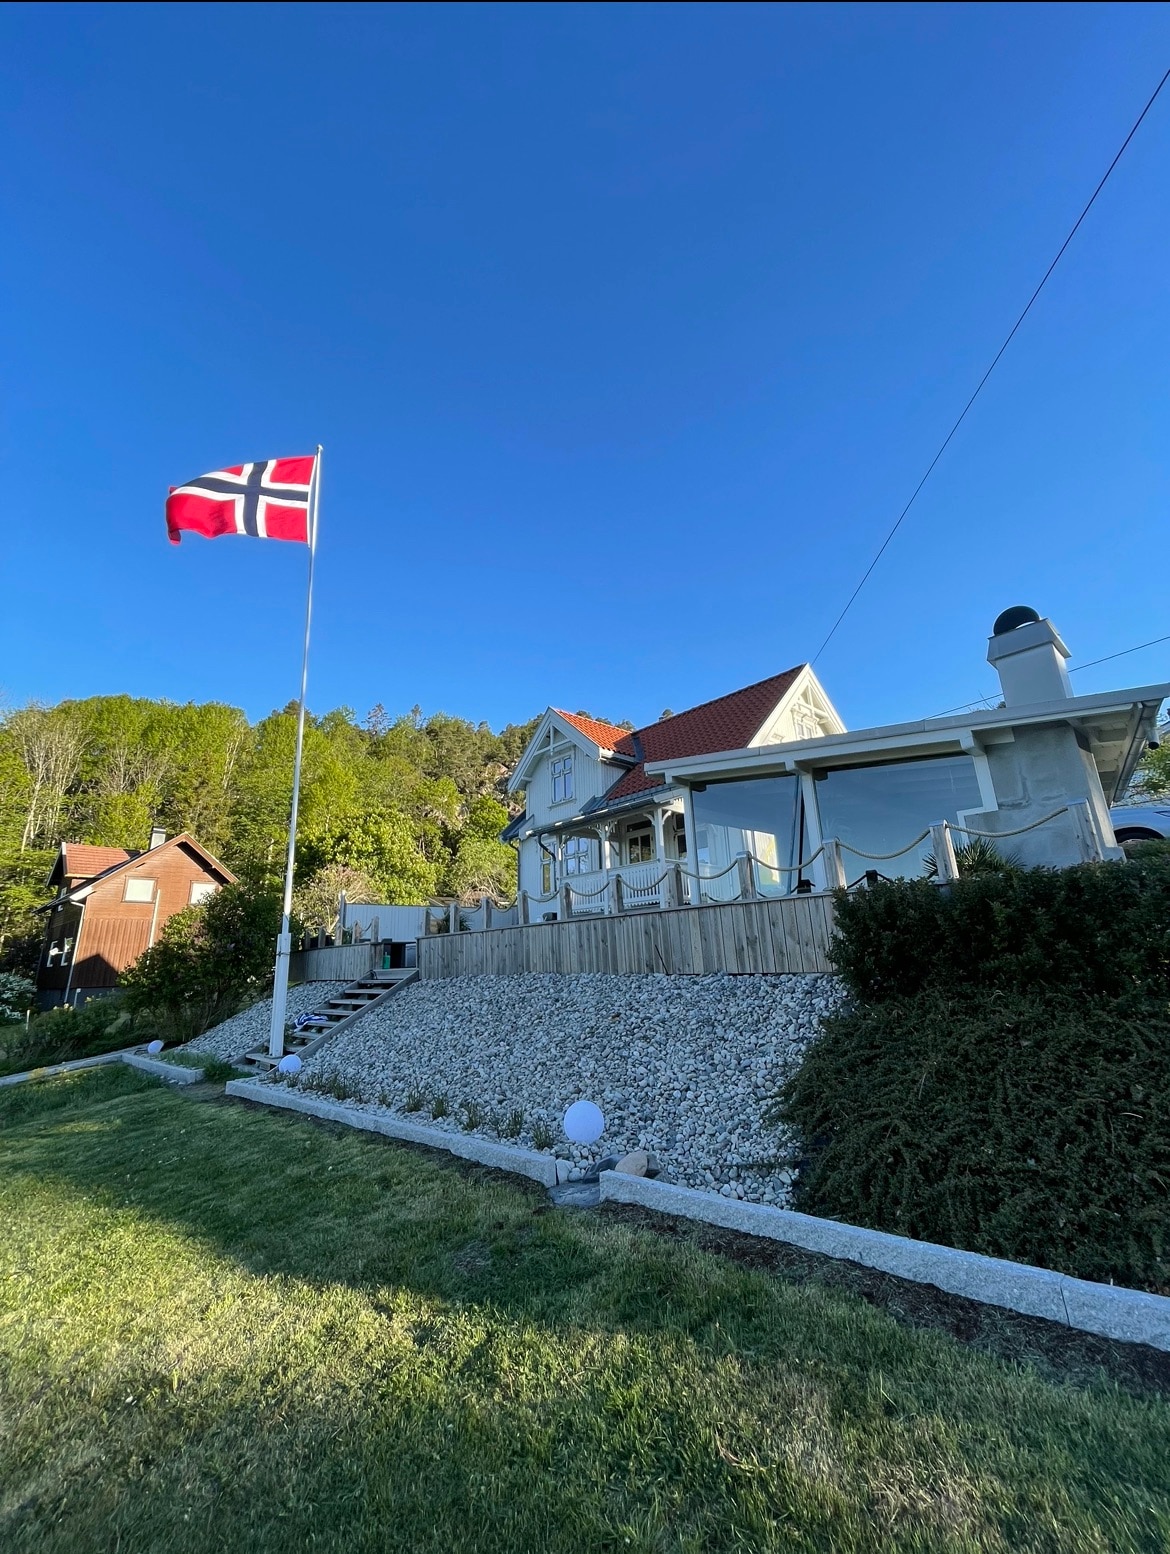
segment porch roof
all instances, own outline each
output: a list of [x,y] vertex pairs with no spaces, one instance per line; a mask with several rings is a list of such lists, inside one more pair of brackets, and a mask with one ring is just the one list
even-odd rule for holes
[[604,820],[617,818],[646,809],[654,808],[677,797],[676,792],[669,784],[658,782],[654,787],[635,792],[614,801],[611,797],[613,790],[591,801],[574,815],[542,822],[535,821],[526,815],[518,817],[501,834],[502,840],[521,840],[544,834],[552,834],[592,829]]

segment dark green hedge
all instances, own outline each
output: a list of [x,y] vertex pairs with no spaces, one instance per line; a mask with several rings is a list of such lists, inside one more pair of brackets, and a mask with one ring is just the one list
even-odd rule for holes
[[796,1206],[808,1212],[1094,1278],[1170,1293],[1170,1021],[1165,1012],[1142,1016],[1117,1001],[1080,1002],[1033,994],[967,989],[952,995],[933,990],[833,1017],[785,1093],[785,1112],[811,1146],[800,1174]]
[[1170,857],[1154,855],[1125,863],[974,876],[943,889],[926,881],[880,883],[873,889],[838,898],[835,964],[853,993],[867,1004],[909,996],[931,987],[954,989],[962,986],[1026,990],[1049,988],[1069,995],[1165,997],[1170,977]]
[[843,1220],[1099,1279],[1170,1293],[1170,1008],[1166,981],[1170,947],[1170,861],[1153,856],[1136,862],[968,879],[945,891],[921,882],[887,885],[839,902],[837,964],[854,994],[849,1010],[831,1019],[781,1098],[778,1111],[807,1141],[796,1190],[797,1208]]

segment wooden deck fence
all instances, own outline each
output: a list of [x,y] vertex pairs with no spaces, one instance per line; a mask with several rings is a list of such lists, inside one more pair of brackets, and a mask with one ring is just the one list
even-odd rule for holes
[[375,946],[368,942],[351,945],[332,946],[295,952],[290,956],[289,969],[290,980],[298,982],[337,981],[352,982],[369,975],[374,966]]
[[832,971],[825,954],[833,931],[834,905],[831,895],[816,894],[585,918],[470,933],[432,935],[419,941],[419,969],[423,980],[461,976],[599,972],[612,974],[809,973]]

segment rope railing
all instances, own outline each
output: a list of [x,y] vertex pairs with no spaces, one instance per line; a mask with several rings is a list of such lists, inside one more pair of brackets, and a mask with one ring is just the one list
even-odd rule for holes
[[783,866],[766,862],[751,853],[745,854],[754,864],[777,874],[798,873],[806,869],[824,852],[826,843],[822,842],[808,858]]
[[[621,868],[610,872],[600,886],[589,890],[565,881],[561,889],[546,893],[526,893],[529,904],[540,905],[560,900],[566,888],[570,894],[570,902],[594,900],[607,895],[619,880],[625,898],[644,898],[658,891],[670,877],[697,882],[699,900],[717,901],[702,888],[713,885],[743,866],[767,871],[781,881],[785,875],[803,875],[823,854],[827,858],[831,889],[833,872],[840,869],[840,853],[844,852],[872,863],[888,862],[905,856],[935,833],[998,841],[1026,834],[1084,806],[1064,805],[1025,825],[992,833],[946,820],[927,827],[894,852],[870,852],[838,837],[826,837],[807,857],[784,865],[767,861],[750,852],[741,853],[716,872],[706,873],[686,868],[681,861],[672,861],[656,879],[635,882]],[[877,870],[871,869],[844,887],[851,890],[873,878],[888,878]],[[730,900],[751,895],[755,887],[746,883]],[[1092,838],[1084,844],[1092,850]],[[843,870],[839,878],[845,883]]]
[[918,845],[931,834],[929,826],[911,841],[896,851],[887,853],[871,853],[844,842],[840,843],[842,849],[856,856],[874,861],[888,861],[902,856],[913,848]]
[[968,836],[993,840],[1021,835],[1038,827],[1061,815],[1069,812],[1071,806],[1065,805],[1036,821],[1016,829],[993,832],[977,830],[957,825],[948,821],[943,822],[948,830]]

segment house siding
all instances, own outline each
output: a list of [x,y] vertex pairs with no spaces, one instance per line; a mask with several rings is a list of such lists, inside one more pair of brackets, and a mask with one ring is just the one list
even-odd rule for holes
[[[205,864],[198,854],[180,842],[145,852],[132,865],[96,885],[85,901],[83,918],[80,906],[70,903],[49,913],[45,943],[67,936],[63,926],[69,914],[81,923],[71,976],[69,966],[46,968],[42,962],[37,989],[46,994],[63,993],[68,985],[71,995],[114,988],[121,972],[131,965],[158,937],[169,918],[190,905],[191,886],[196,883],[223,884],[223,878]],[[154,898],[149,902],[125,901],[126,881],[138,878],[154,881]]]
[[[542,824],[570,818],[578,814],[586,803],[605,794],[626,768],[622,765],[601,762],[579,746],[566,741],[562,752],[573,756],[573,796],[570,800],[554,803],[552,798],[551,755],[543,755],[527,788],[527,813],[535,821]],[[559,746],[555,754],[562,754]]]

